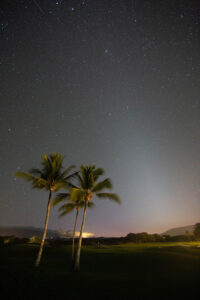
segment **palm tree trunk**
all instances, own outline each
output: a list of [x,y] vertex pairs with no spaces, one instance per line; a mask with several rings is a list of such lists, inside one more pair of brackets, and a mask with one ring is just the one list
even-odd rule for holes
[[50,189],[49,194],[49,196],[47,208],[46,214],[45,223],[44,231],[42,239],[40,246],[40,247],[37,258],[35,263],[35,267],[38,267],[40,263],[43,250],[43,248],[45,241],[47,230],[48,223],[49,219],[50,210],[52,197],[52,192]]
[[75,264],[74,267],[74,271],[78,271],[80,267],[80,256],[82,241],[82,237],[84,229],[85,224],[85,220],[87,207],[87,202],[86,200],[85,204],[83,216],[83,219],[80,233],[78,247],[77,251]]
[[78,218],[79,210],[77,209],[75,220],[74,229],[73,230],[73,234],[72,249],[72,260],[74,260],[74,253],[75,239],[75,235],[77,223]]

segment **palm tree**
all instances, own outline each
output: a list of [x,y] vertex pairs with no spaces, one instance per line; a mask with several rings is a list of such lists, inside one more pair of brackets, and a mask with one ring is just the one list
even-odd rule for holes
[[40,263],[46,236],[49,217],[52,199],[53,192],[57,191],[63,187],[66,186],[71,177],[75,176],[75,173],[68,175],[70,171],[74,168],[74,165],[69,166],[68,168],[63,171],[63,156],[57,153],[53,153],[48,156],[44,154],[41,162],[42,168],[40,169],[32,168],[28,173],[22,172],[16,172],[15,176],[23,178],[28,181],[32,182],[33,188],[48,190],[49,194],[47,208],[45,222],[44,231],[37,258],[35,264],[36,268]]
[[112,185],[109,178],[104,179],[103,181],[97,182],[100,176],[104,174],[103,168],[97,168],[92,165],[86,166],[80,166],[80,173],[81,174],[77,173],[78,183],[78,187],[72,187],[70,191],[70,197],[71,201],[76,201],[76,199],[84,199],[84,207],[83,218],[80,233],[77,252],[76,257],[74,268],[75,271],[78,271],[80,266],[80,257],[82,241],[82,237],[84,229],[87,207],[89,206],[90,200],[95,194],[99,199],[106,198],[113,200],[118,203],[121,202],[119,197],[115,193],[104,192],[105,189],[112,189]]
[[[74,210],[76,210],[75,220],[74,225],[73,231],[72,246],[72,260],[74,260],[74,256],[75,240],[75,236],[78,218],[79,213],[80,209],[84,207],[85,204],[84,199],[85,198],[78,198],[74,201],[70,201],[70,193],[60,193],[54,198],[53,203],[53,207],[64,200],[68,202],[68,203],[62,205],[59,209],[59,211],[62,213],[58,216],[60,217],[64,216]],[[89,208],[93,207],[95,203],[89,202],[88,205]]]

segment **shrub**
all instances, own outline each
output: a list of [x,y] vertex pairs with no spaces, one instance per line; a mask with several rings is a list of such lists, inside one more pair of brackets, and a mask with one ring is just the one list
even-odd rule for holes
[[41,242],[41,238],[37,236],[32,236],[31,238],[30,236],[29,243],[34,244],[40,244]]

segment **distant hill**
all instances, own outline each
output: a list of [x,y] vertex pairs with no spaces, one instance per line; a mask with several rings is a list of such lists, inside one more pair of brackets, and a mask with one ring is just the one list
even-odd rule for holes
[[164,235],[175,236],[180,235],[193,234],[194,226],[195,225],[187,225],[189,226],[179,227],[178,227],[170,229],[163,233],[161,234]]
[[[42,237],[43,231],[43,229],[42,228],[28,227],[0,227],[0,235],[3,236],[7,236],[12,235],[21,238],[30,238],[31,236],[35,236]],[[59,237],[59,235],[56,230],[47,230],[47,237],[50,238],[55,238]]]
[[[35,236],[42,237],[43,233],[43,229],[42,228],[30,227],[0,227],[0,236],[10,236],[12,235],[16,237],[23,238],[29,238],[33,236]],[[72,232],[70,231],[58,230],[54,230],[48,229],[47,232],[47,238],[68,238],[72,237]],[[91,233],[87,233],[85,232],[83,236],[84,237],[91,237],[94,235]],[[77,232],[76,235],[77,237]]]

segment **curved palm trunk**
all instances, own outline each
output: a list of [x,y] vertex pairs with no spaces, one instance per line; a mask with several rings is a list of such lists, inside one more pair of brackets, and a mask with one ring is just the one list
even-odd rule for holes
[[43,248],[45,241],[47,230],[48,223],[49,219],[50,210],[52,197],[52,192],[50,189],[49,194],[49,196],[47,208],[46,214],[45,223],[44,231],[42,239],[40,246],[40,247],[37,258],[35,263],[35,267],[38,267],[40,263],[43,250]]
[[72,260],[74,260],[74,253],[75,239],[75,235],[77,223],[78,218],[79,210],[77,209],[75,220],[74,229],[73,230],[73,234],[72,249]]
[[75,264],[74,267],[74,271],[78,271],[80,267],[80,256],[82,241],[82,237],[84,229],[85,224],[85,220],[87,207],[87,202],[86,200],[85,204],[83,216],[83,219],[80,233],[78,247],[77,251]]

